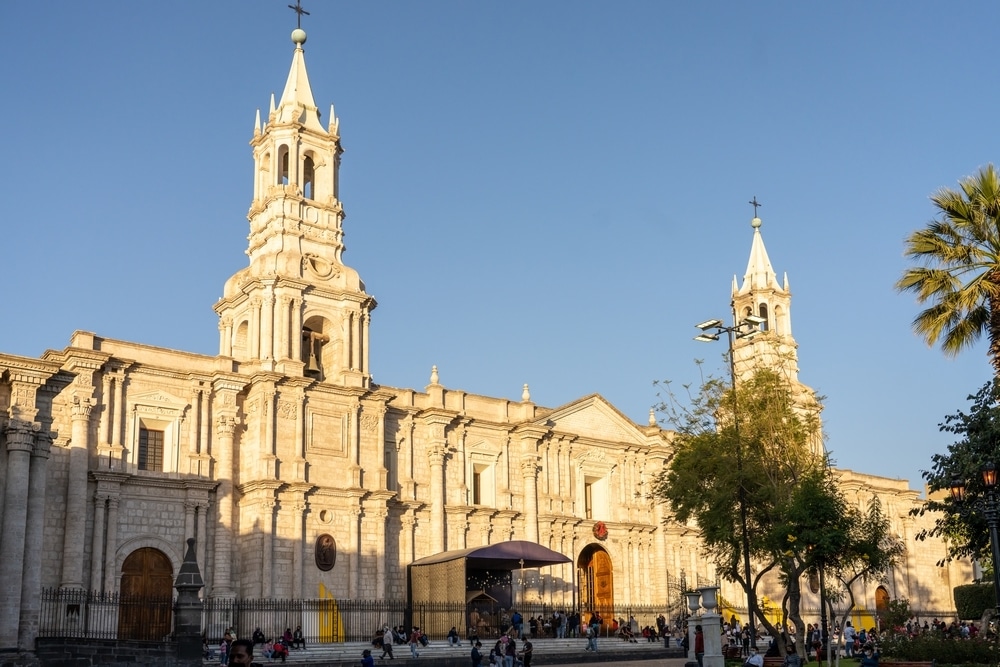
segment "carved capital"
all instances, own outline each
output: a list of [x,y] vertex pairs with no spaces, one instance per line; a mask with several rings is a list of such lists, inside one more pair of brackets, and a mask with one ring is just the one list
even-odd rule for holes
[[234,434],[236,426],[236,421],[233,417],[222,415],[217,420],[217,433],[221,436],[231,438]]
[[17,419],[10,419],[7,423],[5,430],[7,445],[7,452],[13,452],[20,451],[29,453],[33,450],[35,433],[41,426],[37,423],[24,421]]
[[527,456],[522,458],[520,463],[522,474],[525,478],[533,478],[537,476],[538,468],[537,457],[531,456]]
[[446,447],[439,445],[432,447],[428,452],[429,461],[431,466],[442,466],[446,455]]
[[71,407],[71,416],[73,420],[89,420],[90,415],[94,405],[94,399],[87,397],[74,396]]

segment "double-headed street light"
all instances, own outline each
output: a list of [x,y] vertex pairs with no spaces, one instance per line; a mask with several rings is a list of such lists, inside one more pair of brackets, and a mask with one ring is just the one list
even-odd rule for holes
[[998,479],[996,465],[989,461],[980,471],[981,477],[986,493],[986,498],[966,501],[966,481],[959,478],[953,479],[950,489],[952,498],[959,507],[959,512],[974,510],[982,513],[989,527],[992,557],[995,604],[998,617],[1000,617],[1000,537],[998,537],[998,519],[1000,519],[1000,505],[996,496]]
[[756,627],[754,623],[754,610],[756,606],[756,595],[752,579],[747,516],[746,497],[743,475],[742,448],[739,433],[739,416],[736,399],[735,340],[740,339],[748,339],[762,333],[761,325],[766,323],[766,319],[751,315],[737,321],[735,305],[733,305],[733,326],[725,326],[721,320],[716,319],[708,320],[695,326],[702,332],[693,339],[703,342],[711,342],[718,341],[723,333],[728,335],[731,390],[733,405],[734,430],[736,441],[737,470],[739,482],[738,498],[741,526],[741,536],[748,607],[748,620],[754,642],[756,642]]

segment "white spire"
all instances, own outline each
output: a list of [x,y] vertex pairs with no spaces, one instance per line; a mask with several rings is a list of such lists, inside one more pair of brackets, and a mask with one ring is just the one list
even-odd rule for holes
[[269,114],[269,118],[274,114],[276,110],[275,97],[274,93],[271,93],[270,100]]
[[744,294],[756,289],[780,288],[763,242],[760,230],[762,223],[760,217],[755,217],[751,222],[754,232],[751,250],[744,281],[739,293]]
[[256,111],[256,114],[254,130],[254,135],[256,136],[260,134],[262,130],[260,114],[259,107]]
[[277,108],[278,115],[276,122],[284,124],[289,123],[300,123],[313,130],[323,131],[309,81],[305,63],[302,45],[306,40],[305,32],[299,28],[292,32],[292,40],[296,45],[291,66],[284,90]]

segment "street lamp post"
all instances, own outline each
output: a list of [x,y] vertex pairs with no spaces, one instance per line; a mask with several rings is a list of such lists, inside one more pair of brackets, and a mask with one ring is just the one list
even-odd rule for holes
[[754,611],[756,607],[756,594],[752,579],[749,542],[746,493],[743,475],[742,447],[739,434],[739,414],[737,408],[735,356],[735,340],[740,339],[748,339],[761,333],[760,325],[766,322],[764,318],[749,316],[741,320],[737,320],[735,304],[732,304],[734,325],[726,327],[721,320],[716,319],[705,321],[695,326],[702,331],[694,340],[705,342],[718,341],[723,333],[727,333],[731,391],[733,406],[734,431],[736,442],[737,475],[739,480],[738,499],[741,527],[741,541],[748,608],[748,619],[752,641],[756,644],[757,629],[754,620]]
[[[997,468],[993,462],[988,462],[980,471],[981,477],[986,493],[986,498],[968,501],[968,507],[981,512],[986,520],[989,527],[993,570],[993,577],[995,602],[997,617],[1000,618],[1000,536],[998,536],[998,520],[1000,520],[1000,505],[997,498]],[[965,481],[956,477],[952,482],[950,490],[952,499],[961,507],[966,505],[966,486]]]

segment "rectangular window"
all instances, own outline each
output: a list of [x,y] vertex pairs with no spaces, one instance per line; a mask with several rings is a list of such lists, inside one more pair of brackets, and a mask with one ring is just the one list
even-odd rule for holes
[[472,478],[472,505],[482,505],[482,481],[481,472],[477,470],[474,470]]
[[585,482],[584,486],[585,518],[588,519],[593,519],[593,484],[590,482]]
[[138,470],[163,471],[163,463],[164,432],[140,428],[138,454]]

